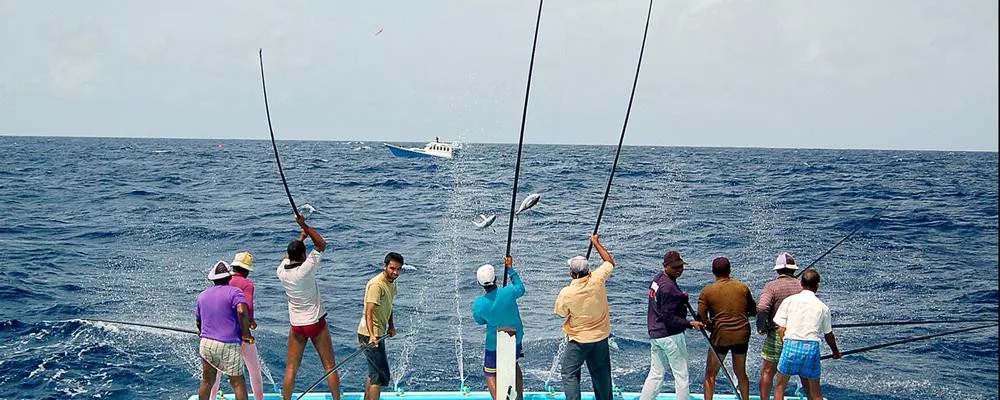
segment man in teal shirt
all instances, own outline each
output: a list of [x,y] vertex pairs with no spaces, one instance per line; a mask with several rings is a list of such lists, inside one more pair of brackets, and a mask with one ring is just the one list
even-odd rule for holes
[[[473,317],[477,323],[487,325],[486,330],[484,364],[484,370],[488,387],[492,396],[496,400],[496,337],[498,328],[508,328],[516,332],[516,359],[523,358],[522,340],[523,336],[523,327],[516,300],[525,294],[525,288],[518,274],[512,267],[512,256],[506,256],[504,260],[506,270],[511,279],[511,285],[503,287],[496,286],[496,275],[494,267],[488,264],[481,266],[477,271],[477,281],[487,292],[475,300],[472,310]],[[516,369],[516,380],[518,395],[518,400],[523,400],[523,385],[522,372],[518,361]]]

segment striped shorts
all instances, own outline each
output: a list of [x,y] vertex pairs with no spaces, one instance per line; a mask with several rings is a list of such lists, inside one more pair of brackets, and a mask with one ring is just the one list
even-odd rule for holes
[[200,357],[227,376],[242,376],[244,371],[245,363],[241,353],[241,343],[226,343],[206,338],[201,338],[199,349]]
[[789,339],[785,339],[780,359],[777,367],[779,372],[788,376],[797,375],[803,378],[817,380],[820,378],[821,367],[820,366],[820,342],[816,341]]
[[782,341],[779,340],[778,335],[776,331],[772,331],[767,334],[765,339],[761,353],[761,357],[766,361],[773,363],[778,363],[781,356],[783,345]]

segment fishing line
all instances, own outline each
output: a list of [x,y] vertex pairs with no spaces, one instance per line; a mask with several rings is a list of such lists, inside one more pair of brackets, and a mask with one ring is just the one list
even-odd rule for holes
[[[711,349],[713,354],[715,354],[717,360],[720,364],[720,367],[723,371],[726,377],[730,382],[734,389],[736,398],[743,400],[741,394],[735,381],[732,377],[721,356],[719,355],[705,330],[707,326],[700,331],[708,343]],[[697,318],[697,314],[691,305],[685,300],[685,304],[691,313],[693,318]]]
[[262,54],[262,49],[259,49],[259,59],[260,63],[261,79],[265,108],[270,136],[275,158],[280,176],[287,196],[293,211],[297,217],[299,212],[295,204],[289,189],[285,175],[284,175],[277,148],[272,126],[266,92],[266,87]]
[[[928,335],[909,338],[901,340],[851,350],[847,351],[841,352],[841,356],[850,355],[901,344],[943,336],[955,334],[969,331],[998,326],[999,324],[994,323],[994,324],[961,329]],[[822,356],[821,360],[829,359],[833,357],[832,354]]]
[[[514,180],[510,211],[505,255],[510,256],[511,243],[515,209],[517,195],[524,135],[524,130],[528,105],[535,54],[540,23],[540,19],[544,0],[539,0],[539,5],[536,19],[536,23],[531,54],[521,121]],[[507,268],[504,268],[503,286],[506,287],[508,276]]]
[[[640,71],[646,41],[650,22],[653,0],[650,0],[649,3],[643,37],[630,96],[615,156],[597,219],[593,232],[596,235],[598,231],[606,206],[616,169],[619,159],[633,103]],[[586,258],[589,259],[594,244],[589,242]]]
[[[348,356],[335,367],[327,372],[310,386],[295,399],[299,400],[307,394],[330,375],[337,371],[355,357],[371,346],[370,343],[365,343],[361,348]],[[386,334],[377,339],[377,342],[381,342],[390,335]]]
[[811,268],[845,241],[852,236],[869,222],[877,218],[882,212],[888,208],[888,206],[884,206],[870,217],[860,223],[832,247],[822,254],[822,255],[800,271],[794,275],[796,278],[800,277],[802,273]]

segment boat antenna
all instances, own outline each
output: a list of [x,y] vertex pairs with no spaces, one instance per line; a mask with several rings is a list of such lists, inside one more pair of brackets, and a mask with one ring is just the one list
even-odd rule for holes
[[875,220],[882,212],[888,208],[888,204],[878,210],[871,216],[857,225],[845,236],[833,246],[825,252],[819,257],[804,268],[795,275],[796,278],[800,277],[802,273],[811,268],[845,241],[852,236],[869,222]]
[[[622,147],[633,103],[640,72],[644,50],[648,34],[648,30],[650,22],[653,0],[650,0],[649,3],[643,37],[638,59],[630,96],[618,144],[613,163],[599,212],[593,231],[594,236],[598,233],[600,225],[606,206]],[[593,243],[588,239],[588,247],[585,258],[589,259],[593,248]]]
[[283,172],[272,126],[266,92],[266,87],[262,54],[262,49],[259,47],[259,56],[261,76],[261,81],[266,114],[271,141],[278,170],[287,196],[290,204],[296,217],[299,217],[299,212],[290,193],[286,178]]
[[[516,162],[508,226],[508,231],[505,255],[509,257],[511,253],[512,232],[517,195],[522,152],[524,139],[524,130],[528,105],[533,67],[537,45],[537,41],[543,4],[544,0],[539,0],[539,3],[530,60],[521,120]],[[504,268],[503,286],[506,286],[508,277],[507,268]]]

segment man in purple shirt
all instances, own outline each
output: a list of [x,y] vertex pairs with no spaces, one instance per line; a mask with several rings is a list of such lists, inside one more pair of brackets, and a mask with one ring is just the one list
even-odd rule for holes
[[240,348],[242,342],[254,344],[254,337],[250,334],[247,301],[241,289],[229,285],[233,273],[231,267],[223,261],[218,261],[207,276],[215,284],[199,294],[195,312],[196,321],[200,338],[199,353],[203,361],[203,372],[199,390],[199,400],[209,400],[211,396],[211,389],[216,378],[216,371],[220,371],[228,376],[237,400],[247,400],[247,391],[243,376],[244,362]]
[[664,378],[665,365],[669,365],[675,381],[675,391],[678,400],[685,400],[689,399],[688,358],[684,332],[688,329],[702,330],[705,326],[700,321],[687,321],[687,310],[688,294],[680,290],[675,281],[682,275],[685,263],[677,251],[670,250],[666,253],[663,260],[663,270],[655,276],[650,286],[648,294],[649,300],[648,305],[647,324],[651,347],[651,367],[642,389],[640,400],[654,400],[661,390]]

